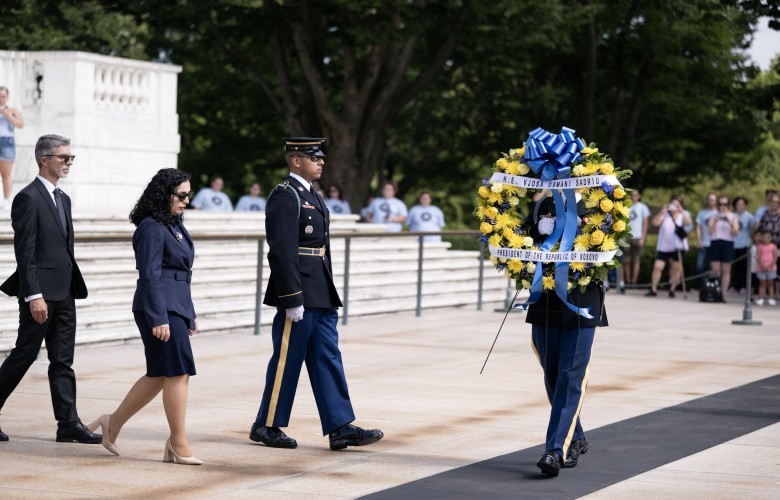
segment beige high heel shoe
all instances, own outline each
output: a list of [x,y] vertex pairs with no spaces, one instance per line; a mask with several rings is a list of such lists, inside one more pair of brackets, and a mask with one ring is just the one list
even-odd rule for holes
[[105,448],[116,456],[120,455],[119,451],[114,442],[109,442],[109,433],[110,415],[106,414],[100,417],[87,426],[87,427],[90,432],[94,432],[99,425],[101,427],[102,439],[102,444]]
[[202,465],[204,461],[193,456],[183,457],[177,454],[174,450],[170,441],[170,437],[166,442],[165,451],[163,461],[166,462],[174,462],[179,464],[188,465]]

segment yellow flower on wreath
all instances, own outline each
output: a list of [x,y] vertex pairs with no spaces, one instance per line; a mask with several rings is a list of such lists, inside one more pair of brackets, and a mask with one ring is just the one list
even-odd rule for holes
[[577,272],[581,272],[585,270],[585,263],[583,262],[571,262],[570,265],[570,270]]
[[489,245],[496,247],[500,247],[501,246],[502,236],[499,234],[493,234],[488,240]]
[[491,207],[486,207],[483,212],[486,217],[491,219],[495,219],[498,214],[499,213],[497,208],[495,207],[489,206]]
[[598,229],[597,228],[590,236],[590,244],[595,246],[596,245],[601,245],[603,242],[605,238],[605,233]]
[[596,148],[586,147],[580,151],[581,155],[585,156],[598,153],[598,149]]
[[501,170],[505,171],[509,165],[511,163],[505,158],[501,158],[496,161],[496,167]]
[[536,271],[536,263],[530,261],[526,263],[526,267],[525,265],[527,271],[532,274]]
[[518,273],[522,271],[524,266],[523,262],[519,260],[514,259],[510,259],[507,265],[507,268],[511,271],[515,273]]
[[555,286],[555,279],[551,276],[546,275],[542,277],[543,284],[543,288],[546,290],[553,290]]
[[613,223],[612,228],[615,232],[622,232],[626,230],[626,223],[622,220],[618,220]]
[[494,204],[499,204],[503,202],[503,198],[501,193],[491,192],[489,192],[489,194],[487,198],[489,203]]
[[572,170],[572,174],[575,176],[581,176],[585,175],[586,170],[584,166],[581,164],[577,164],[579,165],[574,166]]
[[617,247],[614,236],[606,234],[600,247],[601,251],[605,252],[615,250]]
[[494,229],[493,225],[487,222],[482,222],[480,225],[480,231],[484,234],[486,235],[492,233]]
[[614,206],[614,210],[624,217],[629,218],[630,216],[630,210],[621,202],[615,202]]
[[489,198],[491,193],[490,189],[483,185],[478,189],[478,193],[481,197],[485,198]]
[[600,202],[599,206],[603,212],[607,213],[611,212],[614,207],[614,203],[610,200],[607,198],[603,198]]
[[598,227],[602,225],[604,221],[604,214],[600,213],[594,213],[588,217],[588,224],[593,226],[594,227]]
[[525,236],[523,239],[523,246],[527,248],[532,248],[534,244],[533,238],[529,236]]
[[588,175],[595,175],[599,168],[599,164],[595,163],[589,163],[585,165],[585,174]]
[[513,217],[510,213],[506,212],[498,214],[495,218],[495,225],[497,229],[509,228],[513,228],[517,227],[520,223],[518,218]]
[[585,203],[587,208],[594,208],[599,205],[600,201],[606,197],[606,193],[602,189],[598,188],[594,188],[589,191],[587,199]]
[[524,279],[522,280],[521,281],[521,286],[525,289],[529,289],[531,288],[531,284],[529,280]]
[[508,239],[508,246],[511,248],[522,248],[524,241],[524,236],[512,233]]
[[611,175],[614,171],[614,165],[610,163],[606,162],[600,165],[600,169],[603,175]]
[[503,238],[509,241],[512,236],[515,236],[513,229],[506,227],[505,227],[502,232]]
[[626,193],[624,189],[620,187],[616,187],[613,192],[613,197],[618,200],[622,199],[625,197]]
[[578,284],[582,286],[586,286],[590,283],[591,279],[589,276],[583,276],[585,277],[581,277],[578,281]]
[[574,245],[573,246],[575,251],[587,251],[590,246],[590,234],[584,233],[575,237]]
[[504,188],[504,184],[502,183],[493,183],[490,189],[492,193],[500,193],[502,192]]

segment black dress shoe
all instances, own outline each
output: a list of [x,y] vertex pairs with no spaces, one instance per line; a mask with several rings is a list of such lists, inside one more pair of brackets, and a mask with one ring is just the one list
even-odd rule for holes
[[295,439],[289,437],[277,427],[273,427],[263,426],[256,423],[252,425],[249,437],[253,441],[262,443],[269,447],[293,449],[297,447],[297,443]]
[[588,451],[589,445],[586,439],[584,437],[571,443],[569,452],[568,456],[564,462],[563,468],[571,468],[576,467],[578,460],[579,454],[584,454]]
[[653,297],[657,296],[657,293],[651,289],[652,290],[650,290],[644,294],[645,296],[649,297]]
[[56,435],[56,442],[67,442],[69,443],[76,442],[84,444],[100,444],[102,441],[102,435],[90,432],[86,426],[81,421],[71,426],[58,428]]
[[374,443],[382,439],[384,435],[382,431],[377,429],[364,429],[350,424],[346,424],[335,431],[329,434],[330,444],[330,450],[337,450],[343,449],[349,446],[362,446]]
[[562,456],[555,452],[546,452],[537,463],[537,467],[545,474],[550,476],[557,477],[563,464]]
[[3,433],[1,429],[0,430],[0,441],[9,441],[9,437],[4,433]]

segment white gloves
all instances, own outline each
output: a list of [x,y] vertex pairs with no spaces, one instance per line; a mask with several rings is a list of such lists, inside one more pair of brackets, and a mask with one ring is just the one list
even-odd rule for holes
[[286,317],[293,322],[299,321],[303,319],[304,311],[304,306],[300,306],[286,309]]
[[555,219],[551,217],[544,217],[539,220],[538,225],[538,229],[540,234],[545,235],[549,235],[553,232],[555,224]]

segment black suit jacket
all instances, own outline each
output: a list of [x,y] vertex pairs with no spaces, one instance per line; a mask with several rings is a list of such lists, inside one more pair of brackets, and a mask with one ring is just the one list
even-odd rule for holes
[[[299,306],[325,308],[338,307],[342,305],[333,281],[330,259],[330,247],[329,230],[330,214],[324,201],[293,177],[289,177],[286,182],[276,186],[267,199],[266,212],[266,233],[269,246],[268,260],[271,272],[264,300],[266,305],[288,308]],[[299,255],[298,247],[319,248],[325,246],[325,256]]]
[[70,198],[63,192],[62,197],[68,228],[67,235],[60,222],[58,211],[51,196],[42,182],[38,178],[20,191],[14,199],[11,214],[17,270],[0,287],[4,293],[21,298],[42,293],[44,299],[54,301],[63,300],[71,294],[77,299],[86,298],[88,293],[86,286],[74,255],[74,240]]

